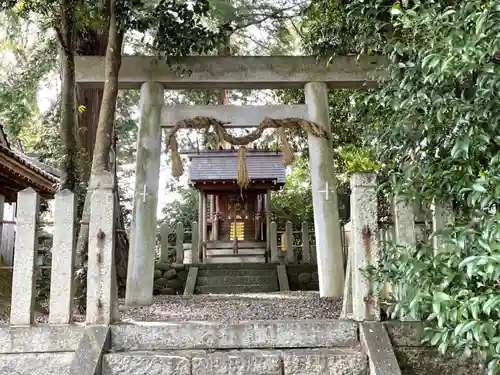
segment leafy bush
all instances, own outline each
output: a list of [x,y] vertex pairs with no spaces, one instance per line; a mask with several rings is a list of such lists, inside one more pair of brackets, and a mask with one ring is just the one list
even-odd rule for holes
[[[389,79],[379,89],[354,95],[358,118],[373,125],[366,128],[365,138],[370,141],[389,176],[390,189],[395,194],[422,201],[452,203],[454,219],[440,235],[446,246],[435,256],[431,245],[432,239],[415,247],[403,248],[391,246],[382,250],[381,268],[371,271],[376,281],[388,280],[405,287],[398,288],[398,299],[392,312],[397,316],[408,314],[431,322],[426,338],[443,352],[448,349],[468,355],[478,355],[489,362],[489,374],[500,374],[500,292],[500,133],[498,124],[500,120],[500,38],[500,4],[496,1],[421,1],[355,0],[348,7],[348,24],[357,31],[355,44],[360,51],[384,51],[391,61],[387,69]],[[380,35],[385,35],[387,44],[381,43]]]

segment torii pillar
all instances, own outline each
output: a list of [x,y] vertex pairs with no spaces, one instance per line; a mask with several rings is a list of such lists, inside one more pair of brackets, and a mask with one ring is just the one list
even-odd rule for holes
[[331,139],[332,134],[329,115],[327,84],[323,82],[310,82],[305,85],[305,97],[308,108],[309,120],[314,122],[329,135],[329,139],[320,138],[309,134],[308,138],[314,218],[320,297],[339,297],[343,296],[344,278],[343,257],[337,195],[336,188],[337,184],[334,170],[333,153]]
[[133,203],[130,244],[125,302],[126,306],[143,306],[152,304],[157,221],[157,211],[161,149],[161,128],[160,124],[163,102],[164,86],[156,82],[144,82],[141,87],[140,112],[137,146],[135,191]]

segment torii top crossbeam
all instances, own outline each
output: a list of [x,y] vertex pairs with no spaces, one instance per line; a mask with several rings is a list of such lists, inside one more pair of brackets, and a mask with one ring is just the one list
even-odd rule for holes
[[[119,79],[119,89],[137,89],[144,82],[153,81],[163,84],[166,89],[262,89],[303,88],[306,83],[318,81],[324,82],[331,88],[350,88],[373,87],[376,83],[376,78],[383,75],[378,69],[387,62],[384,56],[362,56],[358,59],[356,55],[336,56],[331,59],[308,56],[230,56],[226,57],[214,56],[168,57],[168,61],[164,58],[141,56],[123,56]],[[75,58],[76,80],[83,88],[102,88],[105,78],[105,58],[96,56]],[[190,72],[182,75],[177,71],[176,66]]]

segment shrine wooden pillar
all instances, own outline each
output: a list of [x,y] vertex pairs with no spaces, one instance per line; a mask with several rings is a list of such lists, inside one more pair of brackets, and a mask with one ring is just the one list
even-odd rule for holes
[[269,188],[266,192],[265,200],[266,218],[266,240],[267,250],[269,253],[270,249],[270,225],[272,220],[271,203],[271,191]]
[[220,200],[218,195],[214,195],[215,201],[215,214],[213,220],[213,240],[218,242],[219,238],[219,225],[220,205]]
[[198,215],[198,255],[201,259],[201,263],[202,262],[204,261],[203,254],[203,198],[204,194],[202,190],[199,190]]
[[254,225],[255,231],[254,238],[257,242],[258,241],[260,236],[260,223],[261,219],[260,214],[260,194],[257,194],[255,198],[255,202],[254,219]]
[[202,192],[202,211],[203,225],[201,235],[201,240],[203,248],[203,257],[205,260],[206,253],[205,248],[206,250],[207,236],[207,226],[208,228],[207,221],[207,205],[208,195],[206,192]]

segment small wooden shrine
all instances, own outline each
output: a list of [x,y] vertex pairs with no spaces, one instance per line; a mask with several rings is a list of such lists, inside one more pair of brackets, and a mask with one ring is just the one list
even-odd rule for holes
[[[271,191],[280,189],[284,186],[286,175],[281,152],[272,151],[248,150],[246,157],[246,163],[249,185],[244,188],[238,185],[237,180],[239,158],[237,150],[209,150],[188,154],[190,162],[189,171],[189,184],[200,192],[200,208],[199,212],[200,236],[207,249],[206,258],[217,255],[227,255],[226,262],[238,261],[230,258],[234,253],[234,244],[241,249],[239,261],[253,261],[265,261],[265,250],[269,248],[268,243],[269,238],[268,231],[271,220]],[[210,263],[210,258],[204,260]],[[220,258],[216,261],[224,261]]]

